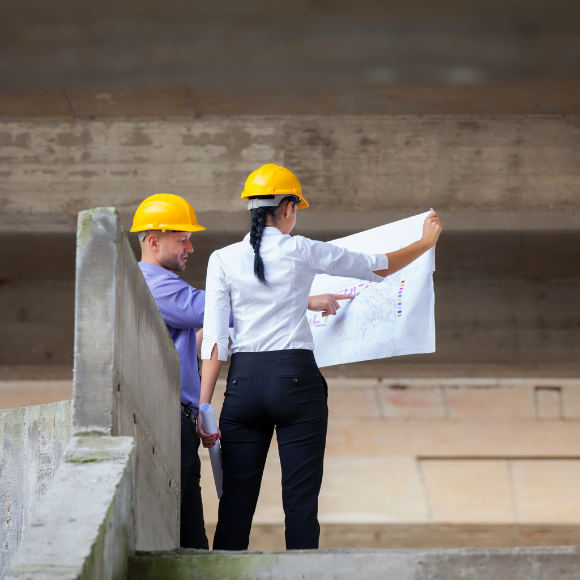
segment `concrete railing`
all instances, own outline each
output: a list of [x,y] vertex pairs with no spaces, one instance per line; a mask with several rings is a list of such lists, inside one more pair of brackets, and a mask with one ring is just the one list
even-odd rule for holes
[[47,580],[51,579],[108,580],[124,578],[127,566],[127,557],[135,552],[135,465],[136,459],[134,439],[130,437],[73,437],[67,448],[64,459],[55,476],[53,483],[38,509],[33,522],[13,560],[7,576],[8,580]]
[[78,214],[75,309],[74,395],[73,433],[77,435],[92,434],[135,437],[137,451],[137,548],[144,550],[170,549],[179,545],[180,467],[180,370],[179,357],[140,270],[114,208],[98,208]]
[[64,450],[71,437],[71,400],[56,403],[5,410],[0,410],[0,514],[1,519],[0,532],[0,578],[4,578],[8,566],[41,500],[45,494],[61,461]]
[[138,266],[114,208],[97,208],[79,214],[76,269],[73,436],[66,450],[66,457],[36,514],[9,570],[8,578],[65,578],[110,579],[124,576],[128,557],[137,549],[156,550],[174,549],[179,544],[180,469],[180,367],[178,355]]

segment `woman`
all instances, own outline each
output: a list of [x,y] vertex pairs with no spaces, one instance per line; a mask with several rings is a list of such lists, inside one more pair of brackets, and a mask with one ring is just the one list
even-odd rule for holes
[[252,219],[251,232],[240,242],[214,252],[208,263],[204,333],[201,355],[203,361],[200,404],[210,403],[221,364],[228,356],[228,324],[231,309],[234,323],[230,352],[232,356],[218,434],[208,436],[200,423],[199,432],[205,447],[211,447],[221,437],[223,472],[223,488],[213,549],[244,550],[248,547],[251,524],[259,493],[264,466],[274,429],[277,436],[282,472],[282,492],[285,515],[287,549],[318,549],[320,527],[317,519],[318,497],[322,480],[328,413],[326,383],[315,363],[313,338],[306,318],[310,288],[315,275],[320,273],[358,278],[377,282],[406,266],[435,244],[442,228],[436,212],[426,218],[422,240],[405,248],[385,255],[369,255],[347,251],[334,245],[289,235],[296,222],[296,209],[308,207],[298,180],[291,171],[269,163],[253,172],[246,182],[242,198],[247,200]]

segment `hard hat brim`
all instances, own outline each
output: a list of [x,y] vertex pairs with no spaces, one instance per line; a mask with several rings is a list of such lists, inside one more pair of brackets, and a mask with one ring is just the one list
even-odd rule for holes
[[[301,209],[309,207],[309,204],[305,198],[301,195],[296,194],[295,192],[281,193],[277,192],[278,195],[285,196],[293,196],[298,197],[300,201],[296,207],[297,209]],[[249,197],[254,197],[258,198],[262,196],[270,196],[270,193],[258,193],[260,194],[252,193],[247,193],[244,191],[241,196],[241,199],[247,201]]]
[[206,229],[206,228],[200,225],[186,224],[150,224],[148,225],[141,225],[137,227],[133,226],[130,231],[133,232],[148,231],[152,230],[163,231],[169,230],[187,232],[193,232],[202,231]]

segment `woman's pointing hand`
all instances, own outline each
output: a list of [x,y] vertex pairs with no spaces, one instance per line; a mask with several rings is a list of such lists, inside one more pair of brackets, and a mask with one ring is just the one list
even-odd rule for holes
[[354,295],[332,294],[322,294],[324,295],[310,296],[308,302],[308,310],[315,311],[322,311],[322,316],[335,315],[340,308],[338,301],[341,300],[351,300],[355,297]]

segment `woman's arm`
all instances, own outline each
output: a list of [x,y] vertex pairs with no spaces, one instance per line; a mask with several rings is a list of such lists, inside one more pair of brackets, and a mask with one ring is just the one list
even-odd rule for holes
[[308,310],[313,311],[322,311],[322,316],[335,315],[340,307],[338,300],[350,300],[354,298],[354,295],[333,294],[322,294],[324,295],[310,296],[308,300]]
[[[209,259],[206,282],[206,297],[201,354],[202,364],[199,408],[205,403],[210,403],[212,398],[222,361],[227,360],[228,350],[228,329],[230,318],[230,299],[224,272],[220,265],[218,256],[215,252]],[[212,447],[221,434],[209,434],[205,433],[200,413],[198,419],[198,431],[204,447]]]
[[[202,360],[201,384],[201,388],[199,404],[199,409],[205,403],[210,403],[214,392],[216,383],[221,369],[222,361],[218,360],[218,348],[215,344],[212,351],[211,359]],[[216,441],[221,437],[221,433],[218,428],[218,433],[214,434],[208,434],[204,431],[200,412],[198,418],[198,432],[204,448],[210,448],[214,446]]]
[[435,245],[443,228],[441,222],[437,213],[433,211],[427,217],[424,222],[422,239],[400,250],[386,254],[388,261],[388,268],[373,272],[379,276],[386,277],[404,268],[419,257],[433,246]]

